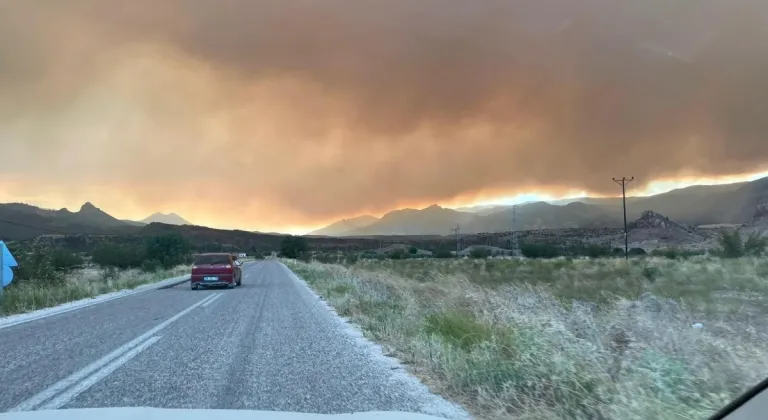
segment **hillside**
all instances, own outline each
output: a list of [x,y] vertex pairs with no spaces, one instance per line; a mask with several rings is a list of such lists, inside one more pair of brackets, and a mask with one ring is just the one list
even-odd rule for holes
[[309,233],[309,235],[328,236],[343,236],[356,229],[360,229],[371,225],[379,220],[378,218],[368,215],[364,215],[349,219],[343,219],[325,227]]
[[180,216],[175,213],[170,213],[166,214],[157,212],[144,219],[141,220],[141,223],[146,224],[154,223],[154,222],[167,224],[174,225],[190,225],[192,224]]
[[92,234],[96,235],[111,234],[126,234],[134,231],[137,227],[113,217],[87,201],[77,212],[72,212],[66,209],[55,210],[43,209],[23,203],[16,203],[0,204],[0,238],[7,240],[19,240],[30,239],[40,235],[51,234]]
[[[641,218],[645,210],[652,210],[685,225],[697,225],[727,223],[747,223],[751,221],[757,204],[768,198],[768,177],[756,181],[721,185],[687,187],[648,197],[631,197],[627,199],[627,216],[629,221]],[[462,211],[447,209],[434,205],[423,210],[411,209],[397,210],[386,214],[379,220],[364,227],[348,230],[337,235],[351,236],[405,234],[410,235],[446,235],[458,222],[463,233],[500,232],[512,230],[513,206],[487,206],[465,207]],[[623,219],[621,198],[585,198],[562,200],[557,204],[542,202],[526,203],[515,206],[515,230],[540,229],[593,228],[612,228],[622,226]]]
[[393,211],[386,214],[380,219],[366,226],[348,231],[344,236],[391,235],[417,235],[421,234],[444,235],[449,235],[452,229],[458,224],[462,225],[475,219],[477,215],[445,208],[435,205],[422,209],[405,209]]

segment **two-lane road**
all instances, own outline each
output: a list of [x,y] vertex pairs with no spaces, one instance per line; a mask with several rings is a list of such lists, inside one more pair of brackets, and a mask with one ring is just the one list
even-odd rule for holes
[[169,408],[222,408],[327,413],[370,411],[412,411],[453,418],[466,417],[464,412],[429,392],[419,382],[376,352],[376,348],[349,333],[342,322],[321,303],[291,271],[277,261],[263,261],[243,265],[243,286],[232,290],[190,290],[188,283],[165,289],[151,291],[61,314],[0,329],[0,411],[95,407],[146,406]]

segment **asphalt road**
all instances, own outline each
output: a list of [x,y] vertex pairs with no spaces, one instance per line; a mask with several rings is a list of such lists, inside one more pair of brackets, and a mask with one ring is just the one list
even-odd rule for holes
[[343,323],[283,265],[276,261],[261,261],[243,265],[243,287],[232,289],[191,291],[187,282],[168,289],[150,291],[54,316],[0,329],[0,411],[19,411],[60,408],[147,406],[167,408],[210,408],[266,410],[323,413],[343,413],[365,411],[401,411],[418,412],[453,418],[467,416],[462,411],[429,392],[416,380],[376,352],[376,348],[350,333]]

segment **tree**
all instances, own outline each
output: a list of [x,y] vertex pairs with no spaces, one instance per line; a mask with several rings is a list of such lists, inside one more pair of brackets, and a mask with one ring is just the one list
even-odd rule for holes
[[743,242],[739,231],[722,232],[719,239],[720,247],[719,251],[724,258],[738,258],[746,255],[753,256],[759,256],[764,254],[768,244],[768,238],[762,237],[756,232],[751,233]]
[[309,248],[306,238],[299,236],[290,235],[285,237],[282,242],[280,248],[280,253],[282,257],[293,259],[297,259],[304,256],[307,252]]
[[161,266],[165,268],[171,268],[185,262],[191,250],[191,244],[180,234],[175,232],[148,238],[145,247],[145,259],[149,261],[156,261]]
[[737,258],[744,255],[744,249],[739,232],[737,231],[729,232],[725,231],[719,236],[720,251],[723,257],[728,258]]
[[104,243],[95,248],[92,253],[92,261],[97,264],[103,267],[111,267],[120,269],[137,268],[141,266],[145,258],[145,250],[141,247],[133,245],[123,245],[111,243]]

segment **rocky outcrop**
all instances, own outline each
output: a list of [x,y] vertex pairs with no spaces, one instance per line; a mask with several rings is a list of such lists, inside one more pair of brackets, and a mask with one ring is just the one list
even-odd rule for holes
[[681,229],[692,233],[694,229],[688,226],[676,223],[659,213],[649,210],[645,210],[639,219],[628,224],[628,230],[641,229]]

